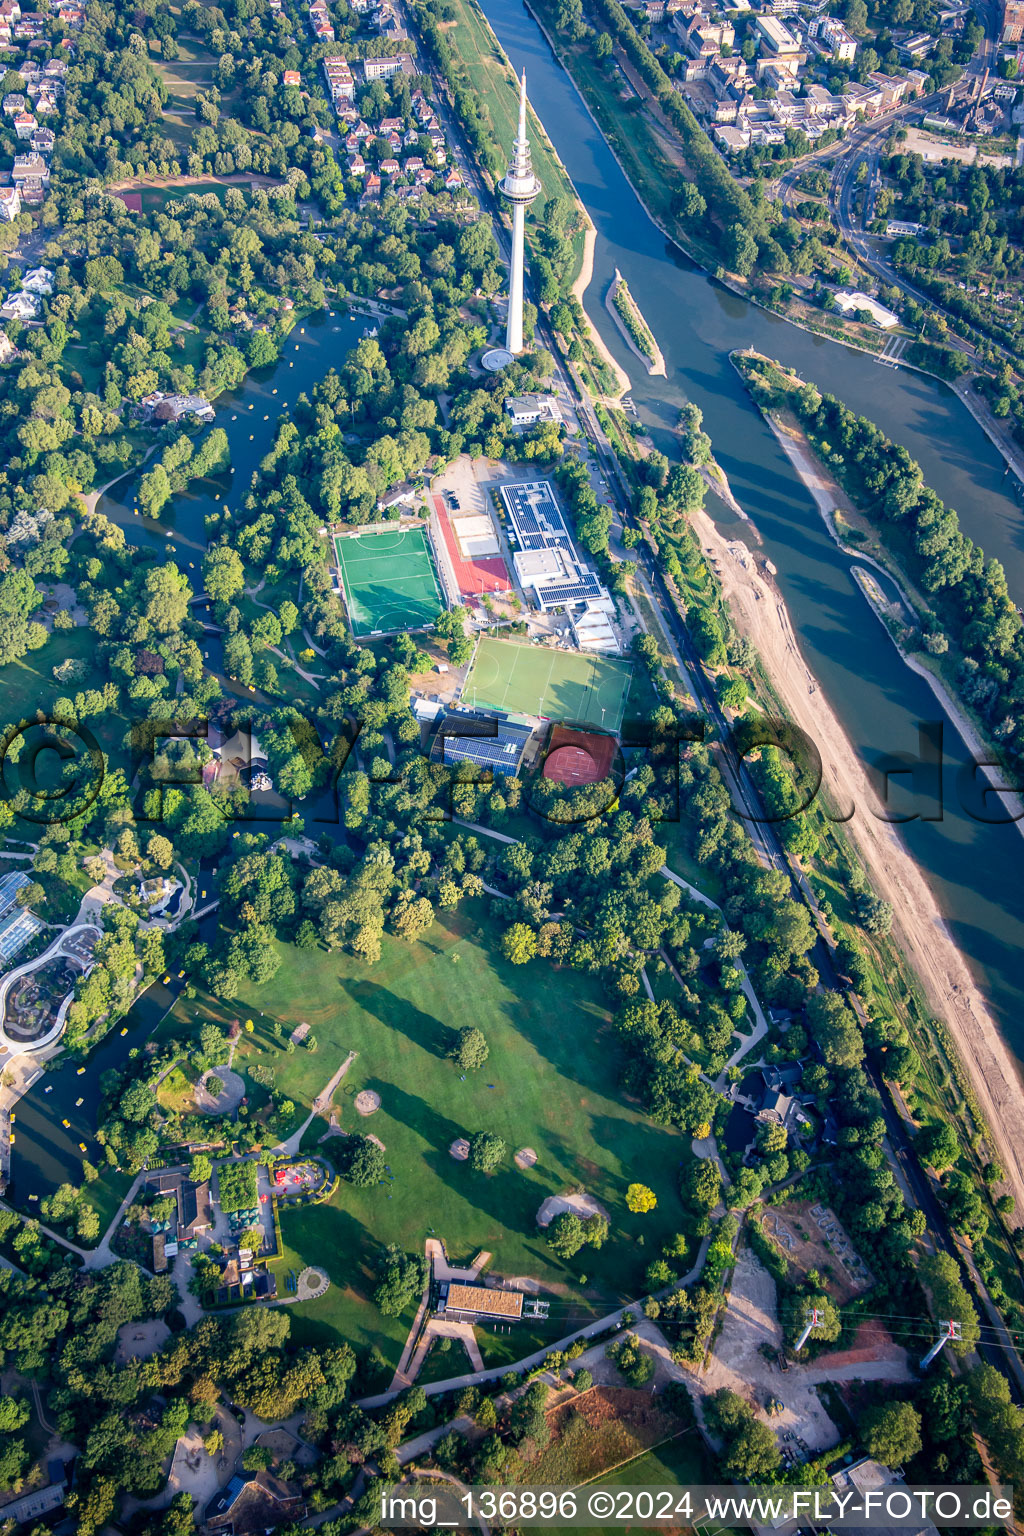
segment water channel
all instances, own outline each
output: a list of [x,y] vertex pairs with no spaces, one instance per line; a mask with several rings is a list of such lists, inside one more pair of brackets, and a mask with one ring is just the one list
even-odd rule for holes
[[[684,400],[697,402],[734,492],[760,531],[808,661],[865,761],[917,748],[917,723],[942,717],[929,688],[903,665],[850,575],[851,561],[836,549],[785,456],[744,392],[727,358],[731,350],[750,345],[782,360],[876,421],[921,462],[927,480],[959,513],[964,531],[1005,566],[1012,591],[1024,602],[1024,514],[1009,491],[1001,459],[959,400],[943,385],[908,371],[883,368],[858,353],[802,332],[726,291],[668,244],[644,211],[532,17],[513,0],[485,0],[484,9],[514,65],[527,66],[531,98],[594,221],[598,234],[588,312],[631,379],[641,419],[669,451],[669,431]],[[1024,939],[1024,897],[1018,877],[1020,841],[1014,829],[983,826],[959,812],[954,780],[967,751],[947,719],[944,821],[911,823],[904,831],[1017,1056],[1024,1057],[1024,984],[1016,959]],[[287,341],[281,362],[217,401],[217,424],[228,432],[232,471],[177,496],[156,521],[139,517],[132,502],[138,476],[126,476],[101,499],[98,509],[122,526],[131,544],[169,549],[197,588],[206,515],[224,503],[237,507],[270,440],[276,418],[345,356],[367,323],[359,316],[307,324]],[[101,1161],[94,1134],[101,1073],[125,1060],[162,1018],[174,997],[174,983],[154,985],[132,1008],[124,1037],[116,1031],[91,1057],[81,1078],[72,1066],[40,1077],[17,1107],[13,1197],[24,1207],[30,1195],[44,1196],[65,1180],[80,1181],[82,1155]],[[639,373],[600,301],[618,265],[654,328],[667,362],[668,379],[651,381]]]
[[[865,763],[918,749],[917,722],[944,721],[944,819],[909,823],[904,832],[1018,1060],[1024,1058],[1024,984],[1018,959],[1024,940],[1024,895],[1019,877],[1021,842],[1015,828],[984,826],[962,812],[955,782],[968,751],[926,684],[906,668],[851,577],[851,562],[831,541],[808,494],[742,387],[729,361],[730,351],[751,346],[788,364],[875,421],[921,463],[927,481],[959,514],[964,532],[1005,566],[1015,600],[1024,603],[1024,517],[1000,456],[960,401],[944,385],[905,369],[894,371],[853,350],[802,331],[724,289],[669,244],[647,215],[533,17],[514,0],[483,0],[483,8],[514,67],[527,69],[529,96],[593,220],[597,233],[593,281],[586,300],[592,322],[631,378],[639,415],[661,446],[672,452],[668,434],[685,399],[697,403],[734,492],[763,538],[806,657]],[[628,281],[666,357],[667,379],[647,379],[627,352],[602,302],[617,266]]]

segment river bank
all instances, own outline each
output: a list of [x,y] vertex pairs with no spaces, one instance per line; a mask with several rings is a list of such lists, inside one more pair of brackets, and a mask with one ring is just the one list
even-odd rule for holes
[[[809,444],[795,430],[781,425],[770,412],[766,418],[791,463],[812,496],[831,535],[840,549],[854,561],[870,561],[892,580],[896,579],[894,573],[871,557],[844,544],[835,525],[833,512],[846,496],[840,486],[825,472]],[[940,677],[900,642],[885,622],[885,617],[864,581],[858,581],[862,591],[884,625],[892,643],[907,666],[926,681],[943,710],[950,716],[973,758],[980,763],[986,763],[995,750],[984,738],[973,719]],[[1024,836],[1024,801],[1016,794],[1002,792],[1001,802],[1014,818],[1014,829]],[[1000,787],[1001,780],[995,768],[986,767],[984,771],[994,789]],[[901,596],[909,611],[913,612],[913,604],[901,590]]]
[[946,1022],[970,1078],[996,1154],[1006,1170],[1006,1181],[1019,1206],[1024,1199],[1024,1087],[1009,1051],[922,872],[878,800],[868,774],[803,655],[778,588],[759,572],[747,548],[727,539],[706,512],[692,516],[703,547],[719,562],[722,591],[740,633],[751,640],[790,719],[808,735],[821,753],[824,782],[862,860],[876,895],[893,905],[894,935],[921,983],[930,1007]]
[[[628,375],[611,352],[594,324],[585,306],[584,297],[592,282],[594,269],[594,259],[597,235],[595,228],[588,215],[584,239],[584,247],[581,269],[572,286],[571,293],[579,302],[588,323],[589,339],[606,365],[612,370],[618,383],[620,395],[628,394],[631,388],[631,382]],[[616,403],[609,398],[605,403]]]
[[[750,286],[718,266],[713,272],[702,251],[689,245],[682,233],[669,229],[661,217],[653,210],[643,181],[631,174],[615,142],[602,126],[589,99],[575,77],[562,47],[529,0],[524,0],[524,7],[543,36],[559,66],[566,75],[583,108],[600,134],[648,218],[670,244],[684,253],[689,260],[724,290],[793,327],[811,335],[877,359],[883,347],[874,345],[870,339],[852,335],[838,335],[829,326],[816,324],[790,306],[782,310],[770,304]],[[970,381],[951,383],[941,375],[921,365],[902,359],[898,366],[947,386],[956,395],[1012,472],[1024,483],[1024,454],[1018,453],[1001,432],[988,410],[970,395]],[[637,89],[637,80],[627,60],[621,60],[623,70]],[[641,81],[639,87],[641,98],[649,106]]]

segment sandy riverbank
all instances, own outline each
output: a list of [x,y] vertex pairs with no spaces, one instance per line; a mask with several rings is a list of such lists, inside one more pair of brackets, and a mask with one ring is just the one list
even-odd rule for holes
[[719,561],[722,588],[739,631],[751,639],[790,719],[811,737],[823,758],[823,778],[838,814],[850,814],[847,825],[876,894],[893,905],[895,935],[919,978],[932,1010],[945,1019],[970,1077],[991,1134],[994,1151],[1006,1170],[1007,1184],[1020,1206],[1024,1199],[1024,1088],[1012,1057],[978,987],[952,937],[928,883],[894,826],[881,819],[881,809],[866,771],[826,697],[808,669],[778,590],[760,572],[746,546],[726,540],[705,512],[694,514],[694,525],[703,546]]
[[[597,329],[584,304],[584,295],[592,283],[597,229],[588,221],[584,239],[584,249],[581,270],[572,287],[571,291],[584,308],[584,313],[589,326],[589,337],[602,359],[613,372],[617,381],[620,396],[629,393],[632,387],[629,377],[613,356]],[[604,403],[615,404],[614,400],[606,399]]]

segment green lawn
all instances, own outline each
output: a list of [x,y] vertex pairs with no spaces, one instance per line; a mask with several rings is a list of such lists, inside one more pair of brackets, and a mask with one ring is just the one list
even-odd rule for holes
[[[688,1429],[678,1436],[618,1467],[597,1475],[593,1481],[603,1484],[652,1489],[674,1485],[689,1487],[715,1483],[718,1475],[696,1429]],[[702,1526],[698,1528],[699,1536],[736,1536],[733,1532],[721,1527],[710,1528]],[[576,1536],[605,1536],[602,1529],[582,1526],[576,1529]],[[684,1519],[679,1519],[679,1528],[688,1525]],[[638,1524],[637,1529],[648,1528]]]
[[[343,1182],[332,1203],[282,1213],[286,1268],[324,1263],[334,1284],[324,1298],[289,1309],[303,1336],[338,1333],[358,1344],[376,1344],[394,1362],[410,1320],[383,1320],[372,1303],[373,1262],[382,1242],[421,1252],[430,1232],[443,1238],[452,1257],[486,1249],[493,1253],[492,1271],[506,1276],[533,1275],[552,1288],[552,1324],[557,1336],[570,1331],[596,1308],[641,1293],[643,1268],[683,1221],[675,1176],[689,1144],[674,1131],[655,1126],[622,1101],[618,1085],[619,1054],[598,982],[568,969],[555,976],[546,961],[515,968],[496,957],[499,931],[481,900],[441,915],[424,940],[411,945],[385,935],[381,960],[371,969],[347,955],[284,949],[285,961],[272,983],[210,1013],[255,1019],[255,1034],[241,1037],[234,1064],[237,1071],[256,1063],[274,1066],[278,1089],[308,1106],[352,1049],[359,1053],[336,1095],[342,1129],[373,1133],[384,1143],[395,1182],[360,1190]],[[570,1268],[553,1259],[537,1232],[535,1215],[544,1198],[580,1182],[610,1210],[613,1236],[602,1251],[585,1250]],[[488,1178],[448,1155],[453,1139],[483,1129],[497,1132],[513,1150],[531,1145],[539,1157],[525,1174],[509,1161]],[[473,1023],[484,1029],[491,1058],[465,1081],[444,1055],[450,1031]],[[624,1204],[625,1187],[636,1179],[650,1184],[659,1199],[656,1213],[631,1217]],[[309,1022],[319,1042],[318,1051],[285,1051],[273,1023],[286,1036],[298,1021]],[[352,1099],[364,1086],[379,1092],[383,1106],[367,1120],[356,1114]],[[182,1014],[164,1024],[180,1037]]]

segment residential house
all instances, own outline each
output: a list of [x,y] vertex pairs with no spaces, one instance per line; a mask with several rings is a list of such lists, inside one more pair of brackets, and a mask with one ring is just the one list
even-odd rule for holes
[[12,93],[3,97],[2,108],[4,115],[12,118],[25,111],[26,104],[26,96],[16,93]]
[[282,78],[282,82],[285,87],[293,86],[297,87],[301,85],[301,72],[296,70],[284,70]]
[[42,301],[38,296],[32,293],[19,292],[9,295],[0,308],[0,319],[13,319],[25,322],[33,321],[39,318],[42,310]]
[[409,128],[402,137],[403,148],[408,148],[417,146],[419,141],[419,131],[415,128]]
[[380,165],[380,170],[382,174],[392,178],[401,174],[401,166],[398,160],[393,158],[389,158],[382,161]]
[[329,55],[323,59],[323,67],[332,101],[336,111],[341,104],[353,102],[354,97],[354,81],[347,59],[339,55]]
[[22,203],[27,207],[41,207],[45,199],[45,189],[41,180],[37,177],[30,177],[23,180],[20,184]]
[[453,167],[449,171],[445,177],[444,184],[447,190],[451,191],[460,188],[463,184],[463,178],[461,173],[458,169]]
[[12,173],[12,181],[16,184],[23,182],[31,178],[39,180],[44,188],[49,186],[50,173],[46,162],[40,154],[15,155]]
[[403,162],[405,171],[411,174],[415,174],[420,170],[424,168],[425,163],[422,157],[417,155],[408,157]]
[[201,421],[211,422],[216,418],[213,406],[200,394],[168,395],[160,391],[154,391],[139,402],[138,413],[144,420],[160,422],[176,422],[191,415]]
[[30,140],[33,134],[39,126],[36,117],[26,111],[15,115],[13,123],[17,137],[21,140]]
[[361,176],[365,173],[366,165],[362,155],[357,152],[353,152],[348,155],[347,160],[347,168],[350,174],[357,176]]
[[20,189],[16,187],[0,187],[0,219],[11,221],[20,213],[22,204]]
[[403,120],[399,117],[386,117],[381,120],[379,127],[379,131],[383,134],[388,134],[401,130],[403,126]]
[[25,272],[22,281],[23,290],[46,296],[51,295],[53,291],[54,273],[50,270],[42,266]]
[[685,49],[691,58],[710,57],[719,54],[724,46],[732,47],[735,39],[735,30],[731,22],[722,17],[713,21],[701,12],[697,12],[689,18],[679,14],[675,18],[674,25],[679,34]]
[[881,111],[889,111],[896,107],[904,97],[907,87],[907,82],[904,77],[890,76],[880,72],[874,72],[867,76],[867,82],[876,87],[882,93],[882,100]]
[[399,53],[389,57],[374,57],[364,60],[364,76],[367,81],[376,79],[387,78],[398,72],[403,72],[409,75],[415,73],[411,57],[408,53]]
[[829,15],[811,20],[808,29],[809,36],[816,41],[822,53],[842,63],[851,63],[855,59],[858,43],[839,20]]
[[32,135],[30,142],[32,149],[37,153],[45,155],[52,153],[55,143],[55,136],[52,130],[45,127],[39,127]]
[[365,201],[379,198],[381,191],[381,177],[376,173],[371,172],[366,176],[362,198]]

